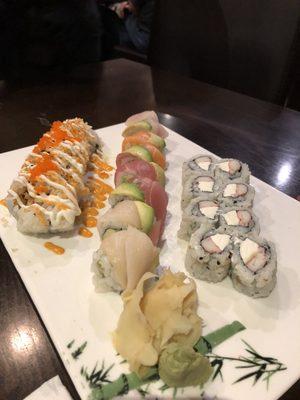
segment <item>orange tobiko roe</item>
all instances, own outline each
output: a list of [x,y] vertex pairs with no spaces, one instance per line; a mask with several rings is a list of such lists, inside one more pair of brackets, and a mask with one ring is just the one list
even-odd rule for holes
[[58,170],[58,166],[52,160],[50,155],[46,154],[44,154],[41,160],[39,160],[37,164],[30,170],[30,179],[35,181],[37,177],[51,170],[53,171],[57,171]]
[[80,138],[71,136],[65,131],[60,128],[64,124],[60,121],[55,121],[52,125],[50,131],[45,134],[44,134],[35,147],[33,151],[33,152],[38,153],[43,152],[41,151],[45,150],[50,147],[55,147],[59,145],[63,140],[68,140],[72,142],[76,141],[80,141]]

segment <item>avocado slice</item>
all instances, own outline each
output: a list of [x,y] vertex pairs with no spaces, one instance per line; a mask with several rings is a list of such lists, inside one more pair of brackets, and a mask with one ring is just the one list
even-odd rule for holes
[[132,154],[144,160],[149,162],[153,161],[151,154],[148,150],[141,146],[137,145],[136,145],[129,148],[124,152]]
[[165,185],[165,174],[163,169],[157,164],[153,162],[150,162],[150,164],[154,167],[156,174],[158,182],[164,187]]
[[123,137],[129,136],[137,132],[142,130],[151,131],[152,129],[152,127],[150,123],[146,121],[141,121],[127,127],[122,133]]
[[142,231],[146,233],[149,233],[152,227],[154,220],[154,209],[150,206],[143,202],[139,201],[134,201],[135,204],[140,218],[141,223]]
[[139,189],[137,185],[133,183],[122,183],[110,193],[109,200],[109,202],[113,205],[125,199],[133,200],[144,201],[144,196],[143,192]]
[[150,139],[150,143],[154,145],[154,146],[160,150],[162,150],[164,149],[166,145],[165,140],[161,137],[153,133],[151,133]]

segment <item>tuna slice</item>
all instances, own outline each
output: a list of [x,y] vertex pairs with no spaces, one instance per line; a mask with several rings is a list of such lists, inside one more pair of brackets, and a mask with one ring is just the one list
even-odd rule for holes
[[139,187],[143,191],[145,198],[145,202],[149,205],[154,209],[156,219],[160,224],[160,233],[159,237],[162,235],[167,211],[168,197],[163,187],[157,182],[151,180],[147,178],[139,178],[134,181]]
[[132,154],[125,152],[121,153],[119,153],[116,158],[116,163],[117,169],[118,169],[128,163],[135,160],[139,160],[141,159]]
[[161,227],[162,223],[161,221],[155,221],[151,230],[149,234],[149,236],[154,244],[156,247],[159,242],[163,228]]
[[121,165],[117,168],[115,175],[115,186],[117,186],[124,181],[128,182],[132,182],[136,178],[147,178],[154,181],[157,179],[155,170],[153,166],[149,163],[143,160],[138,159],[130,160],[129,158],[127,162]]

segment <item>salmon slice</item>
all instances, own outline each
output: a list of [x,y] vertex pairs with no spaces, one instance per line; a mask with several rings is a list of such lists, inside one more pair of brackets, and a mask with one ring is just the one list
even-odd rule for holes
[[135,145],[139,145],[143,146],[145,144],[150,142],[150,138],[151,136],[150,132],[142,131],[140,132],[138,132],[130,136],[125,137],[122,144],[122,151],[124,151],[129,148]]
[[149,143],[145,143],[144,145],[143,143],[143,147],[147,149],[150,153],[154,162],[164,169],[166,168],[166,162],[164,154],[159,151],[155,146]]

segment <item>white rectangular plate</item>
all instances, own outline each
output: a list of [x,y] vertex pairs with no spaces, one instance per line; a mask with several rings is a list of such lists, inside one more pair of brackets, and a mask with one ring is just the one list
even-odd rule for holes
[[[222,370],[223,382],[219,376],[204,388],[207,396],[215,396],[219,399],[245,400],[254,398],[268,400],[279,398],[300,376],[300,298],[299,294],[300,280],[299,266],[300,206],[296,201],[252,176],[251,181],[256,190],[254,210],[260,220],[261,235],[276,244],[278,258],[278,282],[275,289],[267,299],[251,299],[234,290],[229,278],[218,284],[210,284],[198,280],[199,312],[205,323],[204,335],[236,319],[248,328],[215,349],[217,355],[237,358],[241,356],[250,357],[242,338],[260,354],[278,359],[288,368],[270,377],[268,388],[263,375],[254,386],[254,376],[237,383],[233,382],[254,369],[240,369],[235,367],[245,364],[232,360],[224,360]],[[90,391],[89,385],[81,370],[91,372],[96,363],[98,370],[104,362],[105,369],[114,364],[108,375],[111,380],[128,371],[126,364],[120,364],[121,360],[112,347],[110,333],[115,329],[122,307],[120,296],[114,293],[99,294],[94,291],[90,267],[93,253],[99,246],[99,236],[95,229],[92,239],[86,239],[78,235],[53,236],[50,240],[64,247],[66,251],[64,255],[58,256],[47,251],[43,246],[46,239],[23,235],[16,230],[15,220],[9,216],[5,207],[0,207],[0,234],[6,248],[10,255],[48,330],[81,398],[86,399]],[[166,188],[169,195],[168,217],[164,236],[166,240],[161,253],[161,265],[170,266],[173,271],[184,271],[184,260],[186,244],[176,236],[180,223],[181,167],[184,160],[198,153],[208,154],[206,150],[170,130],[170,134],[167,140],[168,182]],[[3,198],[31,147],[0,154],[0,170],[5,172],[0,179],[0,194]],[[107,147],[112,164],[121,148],[123,124],[102,129],[98,132]],[[175,393],[170,389],[161,393],[161,382],[149,385],[148,391],[152,396],[171,397]],[[191,397],[198,398],[201,392],[200,388],[188,388],[177,391],[176,398]],[[72,355],[86,341],[86,346],[76,360]],[[127,398],[140,398],[141,394],[136,391],[128,393]],[[72,347],[66,347],[72,341]]]

